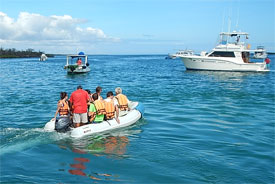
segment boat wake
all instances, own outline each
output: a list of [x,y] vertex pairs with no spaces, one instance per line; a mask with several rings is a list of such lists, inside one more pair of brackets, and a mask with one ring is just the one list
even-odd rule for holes
[[[132,136],[133,138],[141,132],[141,131],[138,127],[144,124],[144,120],[141,120],[140,123],[129,127],[124,127],[119,130],[115,130],[88,136],[84,138],[76,140],[72,139],[69,132],[65,133],[57,133],[56,131],[50,132],[43,129],[45,128],[2,128],[0,131],[1,143],[0,150],[0,156],[9,153],[13,153],[21,151],[37,146],[44,144],[49,144],[53,143],[54,144],[59,143],[63,141],[68,142],[65,140],[69,139],[73,143],[74,147],[82,149],[99,137],[104,138],[111,136],[114,137],[125,137]],[[134,130],[133,127],[137,127]]]
[[60,134],[47,132],[42,128],[4,128],[0,130],[1,144],[1,148],[0,155],[3,155],[9,153],[21,151],[26,149],[32,147],[43,144],[47,144],[70,136],[67,134]]

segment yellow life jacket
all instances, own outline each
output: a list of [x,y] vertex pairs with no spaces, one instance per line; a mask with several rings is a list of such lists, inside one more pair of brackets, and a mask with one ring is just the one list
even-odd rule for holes
[[113,103],[113,101],[107,102],[105,100],[105,105],[106,115],[106,119],[113,119],[115,116],[115,107]]
[[69,106],[67,102],[63,100],[59,100],[58,104],[61,103],[62,105],[62,106],[59,110],[59,115],[62,116],[70,114],[69,113]]
[[104,101],[100,100],[96,100],[93,102],[95,106],[97,113],[96,111],[97,115],[101,115],[106,114],[105,105]]
[[118,104],[118,106],[121,111],[126,111],[128,108],[128,100],[126,96],[122,94],[120,94],[116,96],[116,97],[118,101],[119,106]]

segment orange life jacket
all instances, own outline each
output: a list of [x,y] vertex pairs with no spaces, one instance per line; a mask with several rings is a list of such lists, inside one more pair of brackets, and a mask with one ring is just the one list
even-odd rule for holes
[[93,102],[95,106],[97,113],[96,111],[97,115],[99,115],[106,114],[105,105],[104,101],[100,100],[96,100]]
[[118,101],[119,106],[118,104],[118,106],[121,111],[126,111],[128,108],[128,100],[126,96],[122,94],[120,94],[116,96],[116,97]]
[[62,104],[62,106],[59,110],[59,115],[61,116],[70,114],[69,113],[69,106],[67,102],[63,100],[59,100],[59,102],[57,102]]
[[105,105],[106,115],[106,119],[113,119],[115,116],[115,107],[113,103],[113,101],[107,102],[105,100]]

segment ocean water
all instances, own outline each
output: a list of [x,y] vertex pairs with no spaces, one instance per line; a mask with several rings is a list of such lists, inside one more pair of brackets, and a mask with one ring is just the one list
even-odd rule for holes
[[[0,75],[1,84],[0,97],[1,109],[0,116],[1,124],[0,135],[1,139],[0,160],[0,183],[113,183],[135,184],[144,183],[262,183],[270,184],[275,182],[275,63],[275,57],[271,56],[271,73],[252,73],[196,71],[186,71],[183,63],[179,60],[165,60],[163,55],[141,55],[119,56],[89,56],[91,72],[83,75],[67,75],[63,67],[65,63],[65,56],[50,58],[45,62],[40,62],[37,58],[27,59],[2,59],[0,63],[2,71]],[[43,125],[54,116],[60,91],[65,91],[70,94],[76,89],[77,85],[82,85],[84,89],[94,91],[97,86],[101,86],[103,90],[102,96],[120,86],[131,101],[141,101],[146,108],[144,117],[132,126],[110,132],[89,136],[79,139],[73,139],[67,134],[50,133],[43,130]]]

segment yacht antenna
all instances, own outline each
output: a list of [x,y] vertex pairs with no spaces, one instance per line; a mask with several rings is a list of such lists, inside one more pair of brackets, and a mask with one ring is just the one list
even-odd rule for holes
[[240,1],[238,1],[238,7],[237,18],[236,27],[236,31],[238,29],[239,17],[240,5]]
[[230,32],[231,28],[231,23],[232,9],[232,3],[231,6],[229,10],[229,14],[228,23],[228,32]]
[[[231,20],[229,16],[228,25],[228,33],[230,33],[231,25]],[[227,44],[228,42],[228,40],[229,36],[227,36],[226,41]]]
[[224,27],[225,17],[225,10],[224,8],[223,14],[222,27],[222,33],[224,31]]

